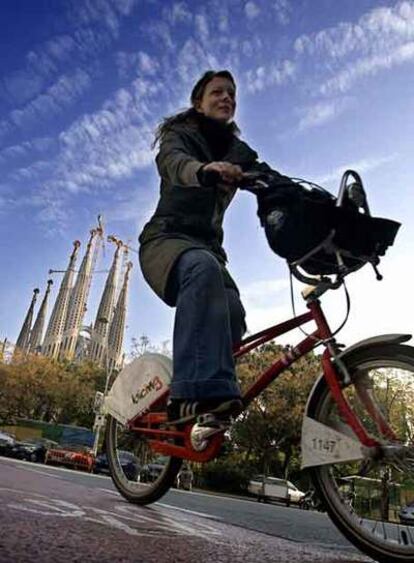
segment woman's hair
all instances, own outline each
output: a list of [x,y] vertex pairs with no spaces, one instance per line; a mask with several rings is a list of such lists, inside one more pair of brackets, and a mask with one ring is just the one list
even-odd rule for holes
[[[190,98],[191,104],[190,108],[163,119],[156,129],[155,136],[152,146],[154,148],[168,130],[175,124],[189,122],[195,123],[197,114],[196,109],[197,103],[200,102],[204,94],[207,85],[214,77],[221,77],[230,80],[236,89],[236,83],[231,73],[226,70],[217,71],[209,70],[202,75],[193,88]],[[236,124],[233,122],[229,124],[229,126],[234,134],[240,133],[240,131]]]

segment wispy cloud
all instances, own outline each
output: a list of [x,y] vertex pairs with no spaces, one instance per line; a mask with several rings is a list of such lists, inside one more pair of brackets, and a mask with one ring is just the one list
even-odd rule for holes
[[320,90],[322,94],[334,94],[338,92],[343,93],[349,91],[357,80],[365,76],[374,75],[380,71],[385,69],[389,69],[397,65],[405,63],[414,60],[414,41],[396,48],[394,51],[383,55],[377,55],[360,59],[353,64],[348,65],[334,76],[322,84]]
[[248,19],[253,19],[257,17],[260,13],[260,9],[258,5],[254,2],[250,0],[245,5],[244,10],[245,8],[245,13]]
[[83,69],[76,69],[72,74],[62,76],[42,94],[38,96],[22,109],[13,110],[10,114],[10,120],[15,126],[22,127],[32,124],[38,120],[52,117],[67,107],[71,105],[83,95],[91,85],[91,78]]
[[143,51],[140,51],[135,53],[122,52],[116,53],[116,62],[120,76],[126,78],[140,74],[149,75],[154,75],[158,70],[160,65],[156,58]]
[[398,64],[414,60],[414,3],[410,1],[402,1],[391,7],[376,8],[365,14],[356,23],[344,22],[314,34],[301,36],[295,42],[296,53],[300,56],[309,56],[321,59],[333,76],[323,82],[320,90],[322,94],[328,95],[349,90],[357,80],[365,76],[376,74],[382,69],[388,69]]
[[332,182],[336,182],[346,170],[357,170],[361,174],[374,170],[388,164],[397,158],[398,154],[391,154],[386,156],[371,157],[362,159],[358,161],[351,162],[338,166],[334,169],[320,176],[313,179],[316,183],[322,184],[328,184]]
[[26,167],[22,167],[12,172],[9,177],[14,180],[23,180],[34,181],[42,177],[46,173],[52,172],[52,164],[50,160],[36,160]]
[[195,40],[190,39],[184,45],[180,52],[178,67],[179,74],[186,84],[193,81],[195,77],[200,75],[200,69],[205,70],[209,68],[219,68],[219,63],[217,58],[211,51],[207,51],[197,44]]
[[120,21],[124,16],[128,16],[137,4],[137,0],[96,0],[92,2],[88,0],[72,0],[69,4],[68,11],[69,16],[76,25],[83,25],[98,24],[103,25],[112,33],[114,37],[118,37],[120,26]]
[[199,13],[195,15],[195,22],[196,36],[202,43],[206,43],[209,39],[210,35],[209,30],[209,25],[208,20],[205,14]]
[[324,100],[302,110],[302,116],[298,125],[298,130],[302,131],[325,124],[330,121],[334,120],[348,108],[350,104],[350,100],[346,98],[339,98],[341,99]]
[[280,85],[284,84],[290,80],[295,76],[296,68],[295,63],[289,60],[285,60],[278,63],[273,63],[267,66],[260,66],[254,70],[250,70],[245,74],[245,78],[249,92],[254,93],[262,90],[267,87],[275,85]]
[[292,10],[292,6],[288,0],[273,0],[273,8],[276,14],[278,21],[283,25],[287,25],[290,21]]
[[96,112],[84,115],[73,123],[70,128],[62,133],[59,138],[61,149],[55,164],[55,171],[48,185],[53,187],[57,186],[72,192],[92,189],[98,186],[109,186],[113,181],[129,177],[138,170],[146,167],[154,160],[150,147],[155,124],[151,115],[151,100],[156,96],[159,86],[143,79],[135,79],[129,89],[121,89]]
[[98,29],[80,28],[69,34],[55,36],[31,50],[25,55],[25,63],[23,67],[7,75],[0,80],[0,96],[15,106],[25,103],[38,95],[45,90],[49,84],[50,80],[59,75],[66,63],[76,57],[81,61],[88,62],[99,54],[110,42],[108,33]]
[[104,215],[110,217],[112,221],[123,221],[143,224],[147,220],[150,218],[156,204],[156,199],[158,195],[157,190],[150,191],[148,190],[140,190],[135,188],[135,189],[126,191],[119,196],[115,201],[111,202],[111,206],[103,210]]
[[186,23],[191,23],[193,19],[193,15],[190,10],[186,2],[177,2],[168,8],[164,8],[164,18],[170,21],[173,25],[177,24]]
[[155,43],[161,43],[166,49],[172,53],[176,49],[176,44],[173,40],[173,35],[170,24],[164,21],[153,21],[142,27],[142,31],[145,36],[149,39]]

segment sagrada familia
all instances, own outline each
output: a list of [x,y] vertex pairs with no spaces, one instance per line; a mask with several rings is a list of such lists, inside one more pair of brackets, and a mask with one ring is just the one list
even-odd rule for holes
[[[66,269],[43,337],[47,314],[48,302],[53,281],[49,280],[33,326],[32,325],[39,289],[34,289],[31,302],[15,345],[15,355],[28,353],[39,354],[61,360],[89,359],[110,370],[121,368],[124,360],[123,345],[127,305],[127,295],[132,263],[125,260],[128,248],[122,241],[111,235],[106,239],[115,245],[115,251],[93,324],[89,326],[83,325],[92,279],[103,237],[102,223],[98,217],[98,226],[90,231],[90,237],[79,269],[76,273],[76,266],[81,243],[77,239],[73,244],[73,249]],[[119,283],[121,262],[124,263],[122,278]]]

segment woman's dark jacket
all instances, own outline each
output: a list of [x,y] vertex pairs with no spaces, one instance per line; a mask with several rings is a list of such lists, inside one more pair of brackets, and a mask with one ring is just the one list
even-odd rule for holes
[[226,286],[236,287],[225,267],[227,259],[225,251],[222,247],[223,237],[222,225],[224,213],[234,196],[236,188],[221,185],[207,186],[200,184],[200,168],[207,163],[218,160],[240,165],[243,171],[269,169],[268,165],[257,162],[258,154],[232,133],[223,154],[218,159],[210,139],[202,131],[199,121],[191,120],[188,122],[175,124],[162,136],[156,162],[161,179],[160,198],[154,214],[143,230],[139,238],[140,246],[140,262],[144,277],[156,294],[168,304],[173,305],[173,300],[168,296],[167,285],[169,275],[178,257],[188,249],[199,248],[212,252],[222,265]]

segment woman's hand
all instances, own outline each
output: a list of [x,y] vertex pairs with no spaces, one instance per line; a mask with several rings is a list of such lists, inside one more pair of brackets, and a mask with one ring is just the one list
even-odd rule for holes
[[240,166],[232,164],[228,162],[212,162],[202,167],[202,171],[206,173],[211,172],[215,172],[219,174],[224,183],[231,184],[235,184],[243,179],[243,172]]

